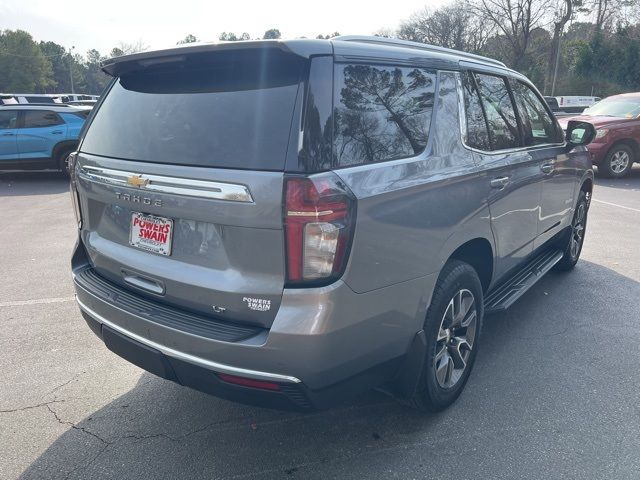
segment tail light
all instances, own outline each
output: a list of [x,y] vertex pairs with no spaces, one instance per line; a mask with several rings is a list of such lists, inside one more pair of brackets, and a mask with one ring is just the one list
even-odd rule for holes
[[76,181],[76,176],[75,172],[76,166],[77,152],[72,152],[68,157],[67,162],[67,166],[68,172],[70,179],[70,191],[72,203],[77,224],[80,230],[82,226],[82,217],[80,207],[80,202],[79,195],[77,190]]
[[287,286],[315,285],[328,284],[341,276],[346,265],[355,223],[355,197],[337,175],[331,172],[311,177],[286,177],[285,182],[284,222],[286,239],[287,278]]

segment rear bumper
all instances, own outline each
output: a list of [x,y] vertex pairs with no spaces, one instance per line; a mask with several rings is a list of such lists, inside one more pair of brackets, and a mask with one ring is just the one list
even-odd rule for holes
[[[421,329],[424,316],[423,305],[429,304],[424,292],[429,291],[430,277],[375,291],[370,294],[356,294],[340,281],[328,287],[285,291],[276,319],[270,329],[258,329],[250,336],[234,341],[217,339],[205,332],[185,328],[177,323],[163,322],[149,314],[149,308],[136,309],[132,301],[118,302],[119,289],[106,282],[99,288],[81,281],[80,272],[89,266],[73,269],[77,300],[86,321],[111,350],[124,358],[157,375],[214,395],[242,402],[278,408],[305,410],[330,407],[352,396],[393,379],[417,331]],[[277,391],[268,391],[231,384],[220,380],[219,373],[278,384]],[[122,349],[116,345],[129,345]]]
[[[152,342],[131,332],[126,331],[90,309],[78,299],[79,307],[85,320],[93,332],[103,340],[108,349],[126,360],[160,377],[224,399],[257,406],[284,410],[307,411],[330,408],[358,394],[392,379],[395,375],[401,362],[401,357],[384,362],[337,383],[317,390],[311,389],[296,377],[240,368],[211,361]],[[267,382],[273,387],[268,389],[247,387],[224,381],[219,374],[225,374]]]
[[189,359],[184,355],[171,350],[169,354],[165,348],[160,349],[154,348],[133,338],[110,326],[102,319],[94,317],[81,306],[83,316],[89,326],[103,341],[110,350],[130,362],[162,378],[223,398],[244,403],[279,409],[304,411],[320,407],[311,402],[304,386],[296,379],[290,379],[278,384],[277,390],[264,390],[239,386],[223,382],[216,372],[229,369],[225,367],[213,370],[198,359]]

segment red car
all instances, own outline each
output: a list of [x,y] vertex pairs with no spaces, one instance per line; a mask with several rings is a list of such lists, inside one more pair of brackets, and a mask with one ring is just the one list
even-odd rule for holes
[[603,176],[619,178],[629,174],[634,162],[640,162],[640,92],[612,96],[604,99],[585,110],[582,115],[558,119],[564,130],[568,121],[573,120],[583,121],[593,124],[597,132],[595,139],[588,146],[592,159],[593,164],[598,167],[598,172]]

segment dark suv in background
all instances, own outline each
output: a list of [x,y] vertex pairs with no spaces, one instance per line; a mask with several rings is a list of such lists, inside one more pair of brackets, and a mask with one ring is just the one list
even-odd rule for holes
[[72,263],[77,300],[87,323],[112,351],[154,374],[226,398],[280,408],[312,409],[330,406],[366,389],[383,385],[403,400],[423,409],[443,409],[458,397],[469,375],[479,346],[483,315],[507,308],[551,268],[572,269],[581,253],[593,180],[590,158],[584,146],[595,135],[590,124],[569,123],[568,141],[537,90],[524,76],[491,59],[421,44],[371,37],[341,37],[330,40],[253,41],[191,46],[124,56],[107,61],[103,71],[114,77],[72,159],[72,186],[79,236]]

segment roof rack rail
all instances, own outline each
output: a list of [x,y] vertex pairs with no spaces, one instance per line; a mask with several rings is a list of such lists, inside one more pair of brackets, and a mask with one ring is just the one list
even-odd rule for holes
[[427,44],[399,39],[373,36],[347,35],[343,35],[332,38],[332,40],[346,41],[364,43],[368,43],[391,46],[411,48],[421,50],[454,55],[467,59],[495,65],[506,68],[508,68],[504,63],[497,60],[482,56],[448,48]]
[[6,104],[0,104],[0,105],[4,106],[19,107],[37,106],[60,107],[65,107],[70,108],[75,106],[64,103],[60,103],[40,102],[32,102],[30,103],[26,103]]

